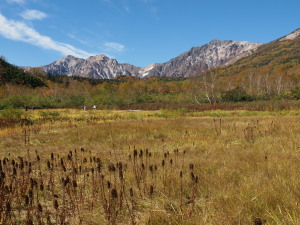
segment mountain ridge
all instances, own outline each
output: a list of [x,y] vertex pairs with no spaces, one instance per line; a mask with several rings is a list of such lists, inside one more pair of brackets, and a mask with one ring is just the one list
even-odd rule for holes
[[119,75],[132,75],[132,72],[136,72],[139,67],[136,67],[129,64],[119,64],[116,59],[111,59],[106,56],[102,54],[100,55],[92,56],[86,59],[79,58],[69,55],[63,58],[56,61],[51,64],[40,67],[46,72],[55,75],[59,75],[76,76],[92,78],[99,79],[110,79],[115,77]]
[[156,64],[156,68],[151,70],[148,76],[180,77],[188,77],[197,75],[199,73],[203,73],[207,72],[210,68],[218,66],[227,65],[234,62],[245,55],[250,54],[258,47],[262,45],[261,43],[252,43],[244,41],[237,41],[227,40],[223,41],[217,40],[213,40],[207,44],[200,46],[196,47],[192,47],[189,51],[185,52],[178,56],[165,63],[160,64]]
[[154,63],[142,68],[134,65],[123,63],[119,63],[116,59],[112,59],[102,54],[83,59],[72,56],[66,56],[48,65],[42,66],[40,67],[46,72],[55,75],[77,76],[100,79],[111,79],[121,75],[127,75],[142,78],[155,76],[170,77],[185,77],[194,76],[200,71],[205,72],[213,67],[232,63],[244,55],[252,53],[262,43],[252,43],[244,41],[228,41],[212,40],[210,43],[196,47],[192,47],[189,51],[185,52],[165,63]]
[[[223,41],[219,40],[213,40],[204,45],[193,47],[189,50],[175,57],[164,63],[154,63],[141,68],[137,66],[125,63],[119,63],[116,59],[112,59],[103,54],[89,57],[90,58],[84,59],[78,58],[70,55],[62,58],[48,65],[42,66],[40,67],[46,72],[55,75],[77,76],[82,77],[100,79],[113,79],[120,75],[126,75],[140,78],[155,77],[190,77],[203,74],[215,67],[226,67],[233,64],[241,59],[250,56],[260,48],[265,46],[270,43],[265,44],[259,43],[253,43],[245,41],[239,41],[227,40]],[[299,38],[300,40],[300,28],[288,34],[269,43],[277,42],[292,41]]]

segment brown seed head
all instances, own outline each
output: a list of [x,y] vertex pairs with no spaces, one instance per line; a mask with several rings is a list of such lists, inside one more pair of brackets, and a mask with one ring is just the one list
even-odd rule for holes
[[150,165],[149,168],[150,172],[153,173],[153,165]]
[[111,185],[110,181],[107,181],[107,188],[110,189],[111,187]]
[[6,212],[9,213],[11,212],[11,206],[9,202],[7,202],[6,205]]
[[57,200],[54,200],[53,205],[56,210],[58,210],[59,207],[58,202]]
[[42,213],[43,209],[40,203],[39,202],[37,208],[40,213]]
[[40,185],[40,191],[44,191],[44,186],[42,182]]
[[137,157],[137,153],[138,154],[136,149],[134,149],[133,154],[135,159]]
[[116,170],[116,169],[113,163],[111,163],[110,165],[109,163],[108,170],[111,172],[115,172]]
[[154,186],[152,185],[150,185],[150,196],[152,196],[154,192]]
[[193,170],[194,168],[194,164],[190,164],[189,166],[190,170]]
[[118,194],[116,189],[114,187],[111,192],[111,195],[113,199],[114,199],[118,198]]
[[29,199],[33,199],[33,190],[31,188],[28,193],[29,197]]
[[13,176],[16,176],[17,175],[17,171],[15,167],[13,169]]
[[28,206],[29,202],[29,198],[28,195],[25,195],[25,200],[24,198],[25,206]]
[[197,185],[198,181],[198,176],[196,176],[195,178],[195,182]]
[[76,180],[73,180],[72,184],[74,188],[78,188],[76,187],[78,186]]
[[131,187],[129,191],[130,191],[130,196],[133,197],[134,193],[133,189]]

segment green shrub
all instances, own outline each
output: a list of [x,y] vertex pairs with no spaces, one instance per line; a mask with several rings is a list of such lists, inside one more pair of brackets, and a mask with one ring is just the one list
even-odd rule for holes
[[246,101],[250,101],[255,100],[251,97],[253,96],[248,95],[244,89],[239,87],[225,92],[222,95],[222,100],[228,102],[235,102]]
[[45,111],[41,111],[43,112],[40,112],[40,116],[45,117],[55,117],[60,116],[60,113],[58,112],[53,111],[55,112],[48,111],[50,112]]
[[11,119],[21,119],[24,113],[23,111],[19,109],[9,108],[10,109],[5,109],[1,111],[0,112],[0,118]]
[[296,100],[300,99],[300,86],[298,87],[297,87],[291,90],[291,94],[293,99],[298,99]]
[[300,98],[300,87],[297,87],[293,89],[292,90],[280,93],[275,96],[275,99],[278,100],[282,99],[291,100],[299,100]]

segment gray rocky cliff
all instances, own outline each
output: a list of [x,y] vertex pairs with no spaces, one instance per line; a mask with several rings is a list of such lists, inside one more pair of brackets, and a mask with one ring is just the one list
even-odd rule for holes
[[256,48],[260,46],[260,43],[250,43],[245,41],[241,42],[235,41],[224,41],[214,40],[207,44],[199,47],[193,47],[192,49],[165,63],[153,64],[147,66],[143,68],[128,64],[121,64],[115,59],[111,59],[104,55],[92,56],[87,59],[82,59],[71,56],[67,56],[49,65],[40,67],[48,73],[55,75],[77,76],[100,79],[111,79],[121,75],[126,75],[144,78],[145,77],[159,76],[168,77],[188,77],[198,75],[205,72],[214,67],[219,66],[225,66],[235,62],[237,60],[254,52]]
[[78,76],[99,79],[110,79],[114,78],[119,75],[128,75],[133,76],[139,72],[140,68],[132,65],[126,64],[121,64],[115,59],[111,59],[104,55],[99,55],[97,56],[92,56],[87,59],[83,59],[77,58],[73,56],[67,56],[51,64],[42,67],[42,69],[51,74],[56,75]]
[[198,75],[207,71],[211,68],[218,66],[224,66],[233,63],[239,59],[248,55],[255,51],[255,49],[263,44],[258,43],[250,43],[245,41],[241,42],[235,41],[225,41],[213,40],[208,44],[198,47],[193,47],[191,50],[184,53],[173,59],[168,62],[160,64],[155,64],[150,71],[147,71],[147,77],[152,76],[177,77],[188,77]]

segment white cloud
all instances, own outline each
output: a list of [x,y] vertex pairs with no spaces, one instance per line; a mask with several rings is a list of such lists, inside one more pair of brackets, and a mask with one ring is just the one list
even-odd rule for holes
[[8,39],[25,42],[42,48],[56,51],[64,55],[71,55],[82,58],[86,58],[94,54],[85,51],[68,44],[55,41],[48,36],[44,36],[39,33],[34,29],[30,27],[24,23],[12,20],[9,20],[4,16],[0,13],[0,35],[1,35]]
[[88,45],[88,42],[79,38],[76,36],[72,34],[67,34],[69,37],[75,40],[84,45]]
[[20,14],[21,17],[27,20],[39,20],[43,19],[47,17],[47,13],[46,15],[45,13],[38,10],[30,10],[28,9],[26,10]]
[[11,3],[24,4],[25,2],[25,0],[6,0],[6,2]]
[[125,46],[121,44],[112,42],[108,42],[104,43],[105,48],[106,46],[106,51],[122,52],[125,50]]

